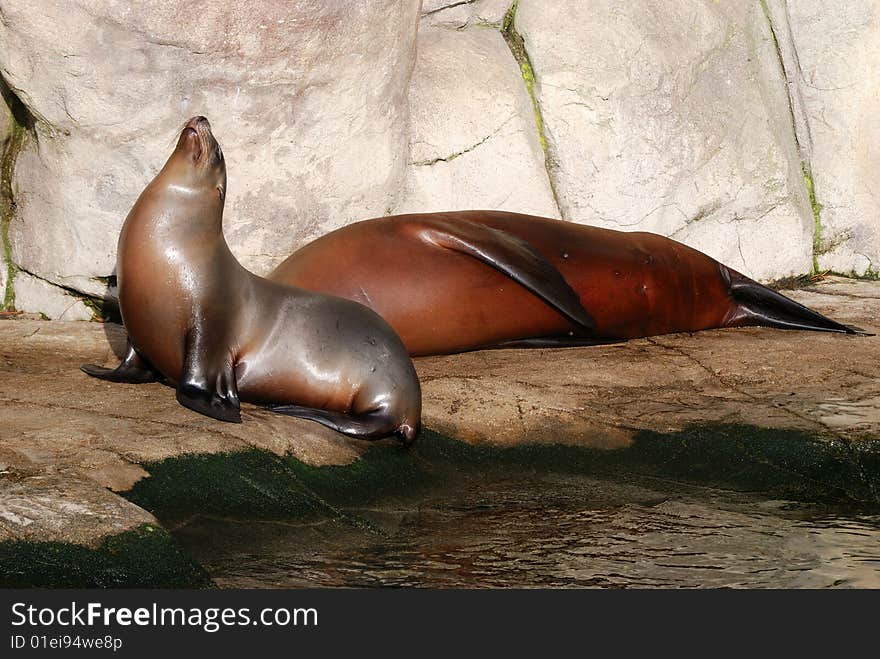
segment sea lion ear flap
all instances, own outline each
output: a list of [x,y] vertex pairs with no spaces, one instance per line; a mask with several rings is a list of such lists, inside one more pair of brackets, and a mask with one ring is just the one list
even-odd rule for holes
[[223,347],[205,340],[198,328],[194,328],[188,333],[186,341],[183,372],[177,387],[176,397],[180,404],[199,413],[223,421],[237,423],[241,423],[240,406],[233,365],[228,357],[228,351],[224,351]]
[[440,214],[439,216],[422,218],[399,225],[399,230],[415,233],[421,240],[468,255],[500,271],[544,301],[574,323],[587,330],[594,330],[595,321],[583,307],[577,294],[566,281],[561,272],[528,242],[504,231],[478,223],[464,221],[450,222]]

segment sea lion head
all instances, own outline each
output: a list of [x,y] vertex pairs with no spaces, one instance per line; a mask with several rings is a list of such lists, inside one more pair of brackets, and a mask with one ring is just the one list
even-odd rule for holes
[[172,180],[175,187],[186,194],[208,195],[214,198],[222,208],[225,201],[226,187],[227,180],[225,162],[221,148],[213,134],[208,119],[203,116],[195,116],[188,120],[182,129],[175,148],[165,165],[162,173]]

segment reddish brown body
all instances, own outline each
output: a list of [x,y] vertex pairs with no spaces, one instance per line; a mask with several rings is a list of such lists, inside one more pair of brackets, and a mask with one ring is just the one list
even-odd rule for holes
[[[703,253],[657,234],[621,232],[508,212],[464,211],[460,212],[392,216],[360,222],[327,234],[295,252],[269,276],[276,281],[354,300],[373,308],[396,330],[413,356],[449,353],[537,337],[563,337],[571,335],[602,340],[615,340],[749,323],[731,294],[730,276],[744,278]],[[523,240],[560,272],[595,323],[588,333],[531,291],[487,263],[449,246],[439,246],[434,236],[438,222],[455,234],[459,227],[482,225]]]

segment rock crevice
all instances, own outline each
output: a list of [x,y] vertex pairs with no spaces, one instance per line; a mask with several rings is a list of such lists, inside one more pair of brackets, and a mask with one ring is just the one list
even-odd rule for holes
[[553,160],[550,143],[548,141],[540,103],[535,91],[536,80],[535,75],[523,37],[516,29],[516,16],[519,0],[514,0],[504,17],[501,27],[501,31],[509,48],[521,71],[523,80],[533,108],[536,129],[541,146],[544,153],[544,164],[548,181],[557,210],[558,216],[562,219],[567,219],[559,200],[553,173]]

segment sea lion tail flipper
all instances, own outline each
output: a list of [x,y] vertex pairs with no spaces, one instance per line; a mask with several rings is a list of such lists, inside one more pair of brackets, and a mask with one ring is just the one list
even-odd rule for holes
[[176,398],[180,404],[192,410],[221,421],[236,423],[241,423],[240,405],[232,360],[228,354],[214,354],[222,350],[219,344],[212,344],[199,338],[201,333],[193,329],[187,336],[183,372],[177,387]]
[[128,340],[125,354],[119,365],[114,369],[107,368],[92,364],[81,365],[80,369],[85,373],[96,378],[112,382],[137,384],[161,381],[162,377],[134,348]]
[[739,321],[732,324],[746,324],[766,326],[783,329],[793,329],[834,332],[863,335],[871,335],[863,330],[837,322],[826,317],[793,300],[786,297],[734,271],[728,269],[731,297],[738,303]]
[[274,405],[269,407],[273,412],[314,421],[346,435],[365,440],[380,439],[395,434],[406,444],[410,443],[414,438],[418,430],[417,426],[411,426],[406,423],[402,424],[384,409],[379,409],[360,414],[347,414],[323,409],[294,405]]
[[571,287],[557,268],[526,241],[505,231],[474,222],[450,222],[442,217],[428,218],[402,225],[405,231],[417,231],[420,239],[470,256],[500,271],[536,295],[577,325],[587,330],[593,330],[596,326],[594,320],[582,305],[579,296]]

